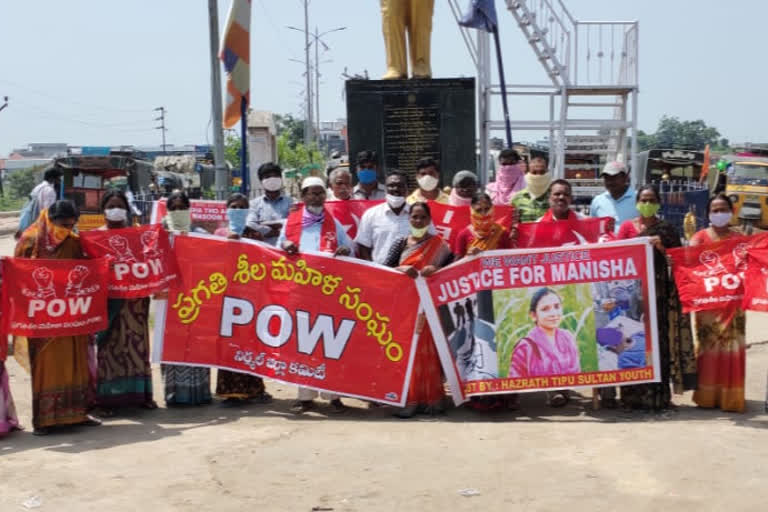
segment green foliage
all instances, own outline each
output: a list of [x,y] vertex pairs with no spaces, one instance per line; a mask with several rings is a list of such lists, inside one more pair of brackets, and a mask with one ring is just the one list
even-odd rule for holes
[[[496,332],[497,352],[499,364],[499,377],[507,377],[512,354],[517,343],[535,326],[528,313],[531,298],[538,288],[522,288],[518,289],[498,290],[493,292],[494,317],[497,325]],[[550,286],[561,296],[563,303],[563,318],[559,327],[569,331],[575,336],[580,356],[581,368],[583,372],[598,371],[597,346],[595,336],[596,331],[591,288],[590,284],[571,284],[562,286]]]
[[234,169],[240,169],[241,141],[240,136],[231,131],[225,133],[224,150],[224,154],[225,160],[229,162]]
[[284,133],[278,137],[277,142],[278,161],[283,169],[301,168],[310,163],[321,163],[325,160],[323,155],[314,144],[307,148],[302,142],[292,144],[288,134]]
[[281,115],[276,113],[273,117],[276,126],[277,136],[281,136],[285,135],[291,147],[295,147],[299,144],[304,144],[305,125],[303,120],[297,119],[290,114]]
[[38,183],[41,177],[42,166],[38,166],[16,171],[7,175],[4,185],[7,185],[10,191],[10,196],[14,198],[21,198],[26,199],[32,190]]
[[638,131],[638,145],[639,151],[656,148],[660,149],[669,148],[675,148],[695,150],[703,150],[708,143],[712,147],[727,149],[729,142],[727,138],[721,138],[719,131],[713,127],[707,126],[703,120],[687,121],[682,121],[677,117],[663,116],[659,122],[656,132],[652,134],[647,134],[642,131]]
[[10,194],[0,195],[0,211],[16,211],[20,210],[26,202],[26,198],[15,197],[11,197]]
[[216,198],[216,192],[214,188],[212,187],[208,187],[210,188],[203,189],[201,192],[202,198],[208,200],[215,200]]

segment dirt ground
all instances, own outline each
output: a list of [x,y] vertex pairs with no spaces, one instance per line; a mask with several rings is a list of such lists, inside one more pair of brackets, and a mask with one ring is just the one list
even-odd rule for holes
[[[155,411],[129,410],[97,427],[77,427],[44,437],[31,436],[30,377],[14,362],[8,363],[12,389],[21,420],[29,429],[0,439],[0,510],[99,511],[167,510],[352,511],[434,510],[451,511],[487,510],[556,511],[673,510],[677,512],[711,510],[764,510],[766,506],[766,475],[768,416],[764,411],[768,345],[757,344],[748,349],[747,413],[741,415],[695,408],[687,395],[675,398],[678,410],[664,414],[593,411],[587,397],[561,410],[548,409],[541,394],[524,395],[519,413],[480,414],[456,408],[439,417],[398,420],[385,408],[369,409],[361,402],[348,400],[353,409],[343,416],[326,415],[327,407],[300,417],[287,412],[296,389],[269,381],[267,389],[277,397],[273,404],[228,408],[221,405],[166,409],[162,404],[159,368],[155,371],[155,398],[162,407]],[[768,338],[765,318],[749,317],[749,341]],[[12,245],[8,237],[0,239],[0,254],[8,254]]]

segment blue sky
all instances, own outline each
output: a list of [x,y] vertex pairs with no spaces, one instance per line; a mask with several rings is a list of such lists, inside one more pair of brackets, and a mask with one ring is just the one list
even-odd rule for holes
[[[210,142],[210,78],[206,0],[66,0],[2,0],[0,6],[3,27],[0,36],[0,96],[10,95],[10,106],[0,113],[0,156],[30,142],[64,142],[81,145],[159,144],[160,132],[154,129],[155,106],[167,107],[168,143],[180,144]],[[639,127],[653,132],[661,115],[675,115],[685,119],[703,119],[732,141],[768,142],[768,108],[765,104],[766,74],[761,39],[768,16],[768,1],[717,2],[713,0],[573,0],[565,1],[574,17],[584,20],[640,20],[640,66]],[[289,59],[303,60],[303,35],[284,26],[304,24],[301,0],[253,0],[252,27],[252,108],[301,116],[304,66]],[[366,70],[375,78],[385,72],[378,0],[311,0],[309,25],[324,31],[343,26],[347,29],[324,38],[330,49],[321,59],[333,61],[321,65],[321,117],[324,121],[346,116],[341,74],[346,66],[351,73]],[[433,39],[433,72],[435,77],[474,76],[474,68],[445,0],[436,0]],[[518,83],[546,83],[544,75],[510,14],[498,0],[508,80]],[[513,104],[512,118],[541,117],[539,104]],[[220,22],[223,26],[230,1],[219,0]]]

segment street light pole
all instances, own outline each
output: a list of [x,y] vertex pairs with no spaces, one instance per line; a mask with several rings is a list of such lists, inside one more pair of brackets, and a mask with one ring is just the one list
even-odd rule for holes
[[162,136],[162,147],[164,155],[166,152],[166,133],[167,129],[165,126],[165,107],[161,106],[154,109],[154,111],[160,111],[160,117],[154,119],[161,122],[160,126],[156,127],[155,129],[161,130]]
[[310,42],[309,37],[308,6],[309,0],[304,0],[304,16],[305,54],[306,77],[307,99],[307,110],[305,128],[305,146],[309,147],[310,144],[313,138],[312,133],[313,124],[312,119],[312,98],[310,56],[309,49]]
[[228,171],[225,161],[224,153],[222,99],[222,94],[219,55],[219,36],[217,0],[208,0],[209,18],[210,50],[211,80],[212,123],[214,144],[213,149],[216,199],[221,200],[226,199],[229,184]]
[[317,25],[314,36],[315,54],[315,101],[316,123],[316,131],[315,135],[317,140],[317,146],[320,147],[320,82],[319,59],[319,30]]

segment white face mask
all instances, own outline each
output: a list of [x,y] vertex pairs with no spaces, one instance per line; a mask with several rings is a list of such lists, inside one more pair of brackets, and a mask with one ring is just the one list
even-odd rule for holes
[[529,173],[525,175],[526,186],[533,196],[535,198],[541,197],[547,190],[550,184],[552,176],[550,172],[540,175],[536,175]]
[[709,213],[709,219],[711,224],[716,227],[723,227],[727,225],[730,221],[732,216],[732,212],[720,212],[716,213]]
[[112,222],[125,222],[127,219],[127,211],[122,208],[109,208],[104,211],[105,219]]
[[272,192],[280,190],[282,187],[282,178],[278,177],[272,177],[261,180],[262,187],[266,190]]
[[421,189],[427,191],[433,191],[437,187],[439,182],[438,178],[436,178],[430,175],[423,175],[418,178],[417,181],[418,184]]
[[401,196],[395,196],[390,194],[386,194],[386,200],[388,205],[392,208],[398,208],[402,207],[405,202],[405,197]]

